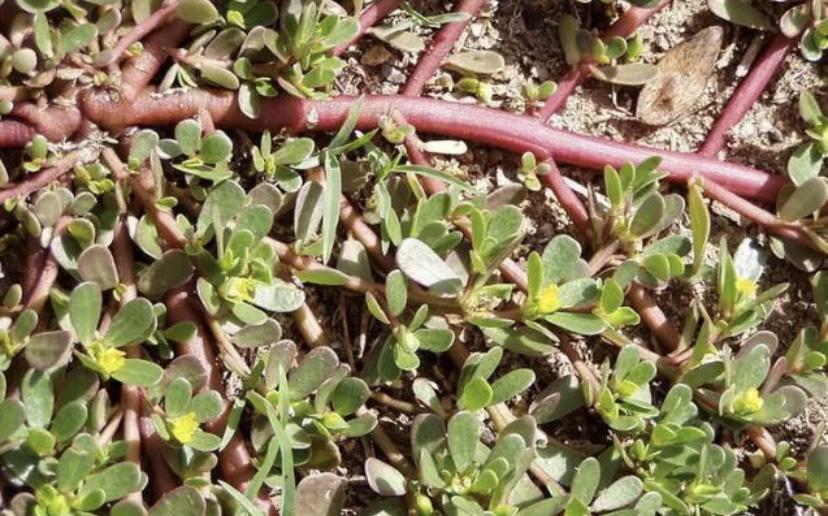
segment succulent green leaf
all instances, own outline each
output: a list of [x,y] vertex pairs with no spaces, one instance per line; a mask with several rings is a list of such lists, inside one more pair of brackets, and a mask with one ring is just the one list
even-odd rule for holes
[[29,343],[25,349],[25,356],[30,365],[36,369],[45,370],[64,364],[68,359],[71,352],[72,342],[72,338],[71,333],[64,331],[52,331],[35,334],[31,337]]
[[382,496],[403,496],[406,492],[406,479],[397,469],[378,459],[371,457],[366,460],[365,467],[366,479],[371,489],[376,493]]
[[484,408],[490,404],[493,395],[492,388],[484,378],[477,377],[472,379],[463,387],[462,392],[458,400],[458,406],[462,409],[471,411],[475,411]]
[[159,365],[145,360],[137,359],[126,359],[122,367],[113,373],[112,377],[125,384],[141,387],[149,387],[158,384],[164,376],[164,370]]
[[451,294],[456,293],[462,285],[462,281],[455,271],[432,250],[420,240],[413,238],[406,238],[401,243],[396,254],[397,264],[404,274],[414,281],[430,289],[440,292]]
[[472,465],[479,442],[480,434],[482,430],[482,423],[472,412],[462,411],[455,414],[449,421],[447,429],[447,441],[450,454],[455,465],[460,472],[464,471]]
[[291,371],[289,378],[290,392],[290,396],[292,400],[301,400],[317,389],[325,380],[331,376],[336,368],[339,364],[339,360],[337,356],[330,348],[324,347],[314,349],[309,353],[305,357],[294,370]]
[[390,314],[395,317],[400,315],[405,309],[407,304],[407,286],[405,278],[403,274],[400,270],[393,270],[386,278],[385,292]]
[[795,221],[810,215],[821,208],[828,199],[828,185],[824,179],[820,177],[812,177],[795,189],[782,206],[779,211],[780,219],[787,221]]
[[492,393],[491,404],[501,403],[509,400],[525,390],[535,382],[535,373],[530,369],[518,369],[511,371],[498,379],[491,385]]
[[79,285],[71,292],[69,299],[69,317],[78,339],[84,344],[89,344],[94,340],[102,308],[102,296],[100,288],[96,283],[88,282]]
[[118,500],[129,494],[140,490],[146,482],[146,478],[141,471],[137,464],[130,462],[121,462],[108,467],[101,471],[87,477],[79,492],[80,496],[84,496],[95,490],[100,489],[104,491],[105,495],[105,501],[111,501]]
[[177,488],[167,494],[153,506],[148,511],[149,516],[202,516],[206,510],[206,504],[202,496],[196,488],[185,485]]
[[570,490],[571,496],[583,502],[585,505],[590,503],[595,495],[600,481],[601,471],[600,463],[594,457],[589,457],[580,463],[573,478]]
[[738,0],[708,0],[708,5],[711,11],[718,16],[732,23],[758,30],[772,30],[773,26],[769,19],[758,9],[754,5]]
[[148,300],[141,298],[136,298],[125,304],[115,315],[104,337],[107,343],[115,347],[120,347],[141,342],[147,339],[154,332],[156,325],[156,320],[152,305]]

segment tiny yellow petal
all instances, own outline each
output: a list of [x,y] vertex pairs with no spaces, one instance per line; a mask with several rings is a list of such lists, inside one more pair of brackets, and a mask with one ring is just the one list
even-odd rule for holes
[[764,401],[757,388],[750,388],[742,393],[735,399],[733,407],[735,412],[738,414],[751,414],[757,412],[763,407]]
[[125,359],[125,353],[115,348],[106,348],[98,354],[96,358],[98,363],[108,376],[124,367]]
[[739,278],[736,283],[736,288],[739,293],[744,295],[745,297],[752,298],[755,294],[757,290],[757,285],[755,281],[745,278]]
[[181,416],[171,420],[171,433],[181,444],[186,444],[192,441],[194,435],[199,426],[199,425],[195,412],[190,412]]
[[558,286],[553,284],[552,284],[539,291],[537,299],[537,306],[539,311],[544,314],[552,313],[561,308],[561,304]]

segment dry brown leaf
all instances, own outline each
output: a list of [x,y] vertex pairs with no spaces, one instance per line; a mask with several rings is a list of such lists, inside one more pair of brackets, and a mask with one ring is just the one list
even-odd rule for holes
[[638,100],[636,115],[641,122],[656,126],[665,125],[688,113],[705,90],[707,82],[715,67],[723,40],[723,29],[717,25],[700,31],[689,40],[675,47],[666,53],[657,66],[659,73],[656,79],[648,83],[641,91]]

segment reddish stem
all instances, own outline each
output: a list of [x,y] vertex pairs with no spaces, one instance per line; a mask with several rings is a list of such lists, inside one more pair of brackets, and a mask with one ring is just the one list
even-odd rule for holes
[[[582,63],[569,71],[563,80],[558,83],[558,87],[555,92],[546,102],[538,116],[540,120],[547,121],[551,115],[560,110],[574,90],[590,76],[588,63]],[[651,8],[645,8],[633,7],[620,16],[603,34],[602,38],[623,37],[628,37],[639,27],[647,21],[650,17],[669,4],[669,0],[661,0],[659,4]]]
[[[540,125],[519,115],[482,107],[431,99],[396,96],[369,96],[364,98],[358,129],[374,128],[385,114],[398,110],[406,120],[423,132],[434,133],[490,145],[519,153],[528,151],[540,156],[549,151],[557,161],[601,171],[607,163],[618,168],[628,162],[639,163],[654,155],[662,156],[661,169],[669,173],[669,180],[682,183],[699,173],[748,198],[772,202],[781,187],[788,183],[786,178],[739,164],[722,162],[717,159],[601,139]],[[130,125],[149,126],[169,125],[195,115],[202,106],[210,111],[217,125],[257,132],[262,130],[287,128],[293,132],[311,131],[335,131],[341,126],[357,98],[344,96],[325,101],[311,101],[284,96],[263,100],[260,118],[249,119],[238,110],[233,93],[192,90],[155,97],[148,93],[131,103],[112,103],[97,95],[86,97],[84,104],[84,113],[99,125],[110,128],[125,127]]]
[[553,192],[561,205],[582,235],[589,235],[590,227],[589,215],[583,204],[572,189],[566,183],[557,165],[553,159],[547,159],[546,163],[552,167],[550,173],[540,177],[543,181]]
[[779,33],[772,39],[763,53],[757,58],[749,73],[734,92],[725,108],[708,134],[704,143],[697,153],[704,156],[713,157],[724,147],[727,134],[734,126],[738,124],[767,88],[772,79],[778,72],[784,62],[788,52],[794,45],[794,41]]
[[381,242],[374,231],[365,223],[357,209],[353,207],[345,196],[342,196],[340,203],[340,217],[343,223],[355,237],[359,241],[368,249],[374,259],[378,261],[382,269],[389,271],[396,268],[396,263],[393,256],[383,253]]
[[368,8],[364,9],[359,18],[359,31],[355,37],[333,50],[332,55],[339,56],[364,35],[372,27],[401,5],[404,0],[375,0]]
[[[340,199],[340,218],[343,224],[348,230],[366,249],[384,271],[390,271],[396,268],[396,263],[394,257],[386,254],[382,250],[382,244],[380,239],[369,225],[365,223],[359,210],[352,205],[346,196],[342,195]],[[318,168],[310,171],[308,178],[325,186],[325,175],[323,170]]]
[[547,99],[543,107],[538,113],[538,118],[543,121],[548,121],[551,115],[561,110],[568,99],[574,92],[576,88],[586,81],[590,74],[589,69],[587,65],[579,65],[569,70],[562,80],[557,83],[557,87],[554,94]]
[[16,148],[25,146],[31,139],[34,133],[28,125],[12,120],[4,120],[0,122],[0,148]]
[[26,257],[25,268],[22,272],[23,279],[21,283],[23,299],[30,297],[36,285],[41,272],[45,264],[46,258],[49,251],[41,246],[38,238],[30,235],[26,240]]
[[156,431],[148,410],[145,403],[142,409],[142,416],[139,421],[139,427],[140,437],[144,445],[144,452],[150,474],[149,477],[151,482],[154,499],[158,500],[177,487],[178,482],[164,459],[164,443]]
[[646,290],[638,284],[633,283],[630,288],[627,297],[628,301],[639,314],[645,324],[652,333],[668,351],[672,351],[678,348],[681,338],[679,333]]
[[[82,122],[81,112],[75,107],[50,106],[44,109],[32,103],[15,103],[11,115],[28,124],[31,137],[35,133],[42,135],[51,141],[56,142],[67,139],[80,129]],[[28,143],[30,138],[23,143]]]
[[485,0],[461,0],[454,12],[470,15],[465,20],[448,23],[444,25],[433,39],[430,47],[421,57],[406,84],[401,91],[401,95],[412,96],[419,96],[422,92],[424,85],[432,76],[442,63],[473,18],[487,1]]
[[129,101],[134,99],[145,90],[168,56],[167,49],[178,47],[190,32],[191,25],[177,19],[149,35],[143,43],[143,49],[140,55],[127,61],[122,70],[120,92],[123,99]]
[[761,226],[770,233],[798,245],[823,252],[801,227],[792,223],[786,223],[773,214],[744,199],[713,181],[706,179],[697,178],[707,196],[721,203],[752,222]]
[[50,167],[36,174],[27,176],[24,180],[12,185],[8,188],[0,191],[0,204],[4,203],[9,199],[19,197],[23,198],[58,179],[64,174],[71,170],[76,163],[80,160],[81,156],[79,152],[72,152],[59,160]]
[[[47,250],[43,264],[36,282],[31,290],[30,295],[24,299],[24,305],[38,313],[42,311],[49,298],[50,291],[56,280],[60,269],[59,265],[51,250]],[[53,232],[52,239],[60,238],[71,218],[67,216],[62,216],[54,227]]]
[[[115,228],[113,243],[113,255],[118,273],[120,284],[124,287],[121,293],[120,301],[122,306],[137,297],[135,281],[134,249],[124,221],[120,220]],[[123,438],[127,445],[126,460],[140,464],[141,450],[141,438],[139,430],[139,416],[141,408],[141,393],[139,387],[123,384],[121,390],[121,406],[124,412],[123,429]],[[141,354],[140,345],[132,345],[127,348],[127,354],[129,358],[140,358]]]
[[122,37],[110,51],[109,58],[96,64],[102,68],[121,61],[129,47],[141,40],[167,22],[178,6],[179,2],[175,0],[162,6],[141,22],[135,25],[128,34]]
[[[198,313],[193,304],[199,302],[195,296],[184,287],[173,291],[166,296],[165,303],[168,309],[169,322],[173,324],[188,321],[196,324],[197,332],[190,341],[178,345],[177,350],[179,355],[188,355],[197,358],[208,375],[208,387],[218,392],[222,397],[223,409],[219,417],[204,426],[209,432],[219,435],[223,434],[232,408],[225,395],[225,387],[222,377],[222,369],[208,340],[209,332],[204,328]],[[219,453],[219,465],[222,477],[240,491],[244,491],[256,472],[242,434],[237,432],[228,444]],[[266,495],[262,494],[262,502],[270,505]]]

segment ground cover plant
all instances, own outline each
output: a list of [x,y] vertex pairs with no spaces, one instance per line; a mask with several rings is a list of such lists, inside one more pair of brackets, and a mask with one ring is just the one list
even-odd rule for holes
[[[828,150],[824,94],[801,77],[818,77],[828,35],[824,1],[692,0],[702,25],[663,46],[648,28],[686,8],[669,0],[461,1],[205,0],[0,0],[0,513],[11,516],[284,514],[289,515],[679,515],[788,514],[828,510],[828,445],[823,438],[828,357],[827,184],[821,173]],[[612,104],[612,120],[659,129],[695,117],[725,54],[745,52],[693,146],[647,146],[616,131],[613,138],[568,129],[589,116],[571,105],[589,94]],[[728,154],[739,146],[744,121],[766,107],[761,96],[797,65],[797,94],[784,101],[797,115],[776,130],[788,145],[773,161]],[[518,64],[507,31],[487,47],[472,38],[504,10],[519,18],[537,17],[554,50],[529,65],[557,60],[563,73],[514,77]]]

